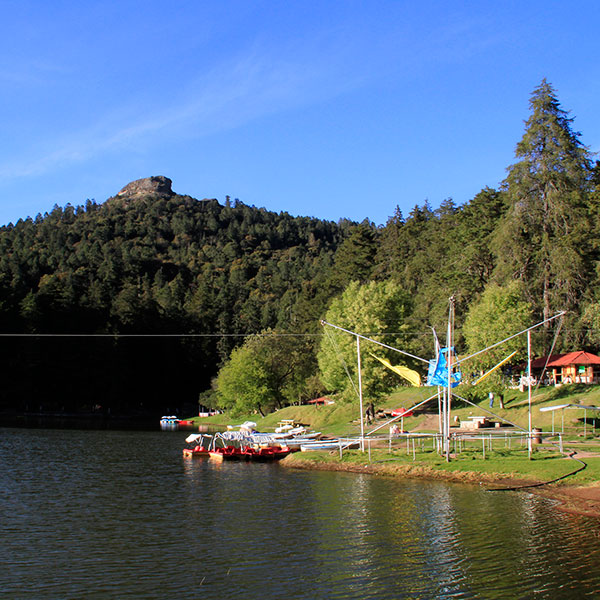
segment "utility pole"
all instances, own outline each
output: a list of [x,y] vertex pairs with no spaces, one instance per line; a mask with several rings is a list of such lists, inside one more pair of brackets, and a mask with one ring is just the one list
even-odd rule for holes
[[359,391],[360,419],[361,431],[361,451],[364,452],[364,418],[363,403],[362,386],[361,363],[360,338],[357,334],[356,338],[357,352],[358,385]]
[[527,370],[528,390],[528,456],[531,461],[532,449],[532,414],[531,410],[532,406],[532,390],[531,367],[531,330],[527,330],[527,335],[528,366]]
[[452,381],[454,357],[452,349],[453,347],[454,322],[455,314],[455,301],[453,295],[449,300],[449,310],[447,336],[447,381],[446,402],[444,418],[444,452],[446,456],[446,461],[450,462],[450,422],[452,391]]

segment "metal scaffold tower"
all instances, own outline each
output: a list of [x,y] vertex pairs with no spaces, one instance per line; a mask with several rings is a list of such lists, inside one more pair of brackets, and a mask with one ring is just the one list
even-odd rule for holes
[[[446,347],[441,347],[435,332],[432,327],[435,347],[435,358],[426,359],[386,344],[369,337],[322,320],[322,326],[335,329],[355,337],[356,341],[357,367],[358,385],[355,384],[346,365],[344,364],[347,374],[358,396],[360,409],[360,447],[364,452],[364,441],[365,437],[361,364],[361,340],[377,345],[426,364],[428,368],[426,385],[437,387],[437,393],[407,409],[404,414],[411,412],[438,396],[438,413],[440,449],[446,460],[450,461],[452,440],[451,425],[451,416],[453,396],[474,406],[472,402],[452,392],[454,388],[462,381],[461,365],[467,361],[524,334],[527,336],[528,427],[527,433],[529,454],[531,457],[532,443],[532,420],[531,407],[532,401],[531,346],[531,331],[564,315],[562,311],[528,328],[518,332],[485,348],[460,359],[454,348],[455,340],[454,330],[455,324],[455,299],[453,295],[449,300],[448,319],[446,338]],[[513,352],[477,379],[474,385],[482,381],[517,353]],[[404,367],[394,367],[386,361],[378,359],[385,365],[405,377],[406,371],[414,373],[420,382],[420,376]],[[400,415],[377,427],[373,432],[401,417]],[[511,422],[510,424],[525,432],[525,430]],[[496,417],[492,412],[485,411]]]

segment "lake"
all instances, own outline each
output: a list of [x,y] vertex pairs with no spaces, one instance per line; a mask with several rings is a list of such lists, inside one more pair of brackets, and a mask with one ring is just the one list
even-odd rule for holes
[[0,428],[0,512],[1,520],[0,589],[2,598],[109,598],[320,599],[591,598],[600,595],[600,521],[559,512],[551,501],[521,492],[490,492],[478,486],[403,480],[348,473],[297,471],[276,464],[216,463],[203,459],[183,459],[181,452],[187,432]]

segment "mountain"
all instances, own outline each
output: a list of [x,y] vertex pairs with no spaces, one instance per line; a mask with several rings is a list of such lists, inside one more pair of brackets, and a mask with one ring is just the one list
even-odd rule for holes
[[0,228],[0,331],[16,335],[2,338],[0,349],[6,375],[0,398],[0,409],[39,411],[172,412],[185,402],[194,404],[200,391],[208,387],[220,364],[245,335],[269,328],[307,331],[315,327],[327,299],[326,291],[336,250],[356,225],[347,221],[336,223],[269,211],[226,199],[224,206],[214,199],[199,200],[173,192],[169,178],[157,176],[131,182],[101,205],[89,200],[84,206],[54,207],[51,212]]

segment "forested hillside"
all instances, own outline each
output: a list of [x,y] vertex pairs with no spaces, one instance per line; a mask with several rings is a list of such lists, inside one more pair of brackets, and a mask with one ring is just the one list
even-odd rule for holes
[[348,222],[335,223],[275,213],[227,200],[223,206],[215,200],[198,200],[172,193],[168,179],[157,177],[130,184],[121,193],[100,205],[90,201],[84,206],[55,207],[50,213],[22,220],[0,229],[1,332],[10,333],[220,334],[214,337],[160,338],[115,338],[5,337],[2,343],[5,374],[2,397],[5,407],[20,397],[31,408],[58,409],[99,405],[120,410],[134,405],[174,407],[198,397],[198,392],[207,387],[218,366],[245,334],[268,328],[315,328],[326,288],[338,285],[327,281],[336,249],[354,226]]
[[[533,91],[523,139],[516,144],[516,160],[498,189],[486,188],[461,207],[448,198],[437,208],[418,202],[406,217],[397,207],[384,226],[341,220],[335,223],[247,206],[239,201],[198,200],[173,193],[170,180],[159,176],[134,182],[100,205],[89,200],[85,206],[56,207],[49,213],[0,228],[0,332],[7,334],[114,334],[108,337],[2,337],[1,349],[4,368],[2,407],[29,410],[167,411],[196,401],[237,347],[234,368],[219,378],[233,395],[220,401],[231,407],[237,395],[260,396],[259,410],[276,407],[320,389],[333,393],[340,390],[326,388],[317,364],[319,321],[348,288],[356,298],[369,289],[403,298],[401,311],[384,308],[385,297],[375,309],[403,322],[380,323],[388,332],[403,332],[408,349],[423,357],[432,354],[431,325],[443,331],[450,295],[456,298],[457,347],[482,343],[512,326],[510,319],[494,319],[494,314],[515,314],[534,323],[562,309],[568,312],[555,350],[598,349],[600,342],[600,221],[599,169],[546,81]],[[297,335],[297,344],[256,341],[245,337],[267,331]],[[550,350],[551,331],[535,339],[537,354]],[[184,334],[188,337],[119,337],[115,334]],[[352,308],[354,315],[338,315],[360,327],[360,309]],[[239,386],[242,372],[251,373],[246,391]],[[262,377],[271,382],[258,392],[255,383]],[[386,282],[394,285],[374,288],[363,287]],[[287,357],[292,368],[280,369]],[[293,384],[284,383],[293,369]]]

